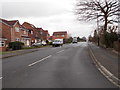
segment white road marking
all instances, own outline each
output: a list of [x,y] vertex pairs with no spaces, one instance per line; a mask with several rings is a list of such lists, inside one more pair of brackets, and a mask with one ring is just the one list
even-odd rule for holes
[[2,78],[3,77],[0,77],[0,81]]
[[58,49],[56,48],[51,48],[54,49]]
[[34,65],[38,63],[47,59],[51,57],[53,55],[50,55],[46,57],[33,63],[28,65],[29,67]]
[[56,53],[60,53],[64,51],[65,50],[62,50],[58,52]]

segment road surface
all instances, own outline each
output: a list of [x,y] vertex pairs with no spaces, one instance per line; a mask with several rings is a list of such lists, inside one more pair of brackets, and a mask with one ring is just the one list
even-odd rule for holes
[[116,86],[114,85],[105,78],[98,70],[94,64],[88,52],[88,47],[86,42],[82,42],[84,43],[72,44],[65,45],[62,47],[52,47],[40,49],[38,49],[40,50],[35,52],[17,56],[4,59],[3,60],[2,65],[3,63],[3,73],[2,80],[3,88],[116,88]]

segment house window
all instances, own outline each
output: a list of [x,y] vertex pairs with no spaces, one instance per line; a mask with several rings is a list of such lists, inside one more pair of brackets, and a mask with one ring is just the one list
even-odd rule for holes
[[25,32],[24,30],[24,34],[27,34],[26,30]]
[[33,31],[31,31],[31,34],[33,34]]
[[40,34],[43,34],[41,31]]
[[19,32],[19,28],[17,27],[15,27],[15,31],[18,32]]
[[5,46],[5,42],[4,41],[0,41],[0,47],[4,47]]
[[62,35],[63,38],[65,35]]
[[20,41],[20,39],[18,38],[16,38],[16,41]]

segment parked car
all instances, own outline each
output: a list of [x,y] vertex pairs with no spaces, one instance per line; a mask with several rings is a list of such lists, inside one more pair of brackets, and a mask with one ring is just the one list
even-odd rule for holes
[[44,46],[48,44],[44,41],[42,41],[42,45]]
[[38,43],[33,43],[32,46],[41,46],[43,44],[40,42],[36,42]]

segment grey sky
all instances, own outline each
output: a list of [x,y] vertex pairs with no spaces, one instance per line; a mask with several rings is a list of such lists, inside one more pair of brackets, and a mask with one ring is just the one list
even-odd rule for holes
[[2,6],[2,18],[10,20],[19,20],[21,24],[26,21],[30,23],[35,25],[37,27],[41,27],[46,30],[48,30],[52,35],[52,32],[57,31],[67,31],[73,36],[80,36],[80,37],[84,36],[88,36],[93,28],[94,30],[95,23],[78,22],[76,19],[77,18],[75,14],[74,16],[74,11],[76,0],[37,0],[39,1],[35,0],[3,0],[2,2],[1,0]]

